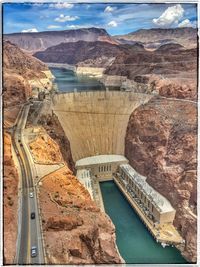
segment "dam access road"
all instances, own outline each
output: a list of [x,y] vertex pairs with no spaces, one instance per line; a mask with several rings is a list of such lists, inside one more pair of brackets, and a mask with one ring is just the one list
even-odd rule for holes
[[[37,194],[34,186],[32,169],[29,158],[28,150],[24,141],[23,130],[25,127],[30,106],[28,102],[22,108],[18,118],[16,126],[14,128],[14,133],[12,139],[13,146],[19,162],[21,177],[20,185],[21,187],[20,201],[18,223],[18,234],[17,247],[16,264],[24,265],[27,264],[44,264],[44,254],[42,241],[41,236],[41,232],[39,220],[39,216],[37,200]],[[31,257],[31,253],[32,247],[36,247],[36,255],[33,257]],[[35,212],[35,219],[31,218],[31,213]]]

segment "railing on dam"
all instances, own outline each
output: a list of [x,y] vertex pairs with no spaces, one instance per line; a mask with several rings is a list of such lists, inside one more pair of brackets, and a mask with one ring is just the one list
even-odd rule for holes
[[56,103],[56,101],[60,101],[61,99],[61,97],[69,100],[78,101],[81,99],[79,98],[95,98],[99,101],[102,101],[110,99],[112,102],[112,98],[121,97],[124,99],[131,101],[139,100],[141,105],[147,102],[146,99],[148,99],[148,100],[155,96],[154,94],[141,93],[137,93],[129,91],[130,92],[120,91],[81,91],[79,92],[57,92],[53,95],[52,99],[53,103]]

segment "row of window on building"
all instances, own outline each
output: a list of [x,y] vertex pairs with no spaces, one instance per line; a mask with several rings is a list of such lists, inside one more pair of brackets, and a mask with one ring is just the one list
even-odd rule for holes
[[111,165],[106,165],[102,166],[99,166],[99,172],[107,172],[111,171]]
[[142,202],[149,211],[153,213],[154,211],[154,205],[153,207],[152,203],[142,191],[136,183],[134,183],[134,181],[128,177],[128,175],[124,173],[122,169],[120,171],[121,174],[123,179],[128,183],[129,187],[133,190],[136,195]]

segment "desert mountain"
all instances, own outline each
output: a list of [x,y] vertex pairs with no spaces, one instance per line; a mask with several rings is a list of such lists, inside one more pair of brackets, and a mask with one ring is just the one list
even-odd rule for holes
[[117,44],[117,43],[106,31],[106,30],[98,28],[83,28],[81,29],[72,30],[58,31],[51,31],[32,33],[20,33],[6,34],[4,35],[4,39],[8,40],[15,44],[22,49],[32,53],[37,51],[41,51],[44,50],[49,47],[57,45],[61,43],[76,42],[81,40],[89,42],[101,41],[111,43]]
[[102,66],[107,62],[109,58],[114,58],[123,51],[127,50],[121,46],[117,46],[117,45],[106,42],[101,42],[99,41],[93,42],[77,41],[79,42],[62,43],[56,46],[50,47],[43,51],[37,52],[33,55],[44,62],[60,63],[75,64],[88,60],[97,60],[93,63],[95,67]]
[[44,63],[30,55],[26,54],[20,49],[15,45],[7,41],[3,41],[3,79],[4,99],[4,103],[5,107],[20,103],[26,100],[31,94],[32,89],[29,81],[32,80],[40,81],[42,79],[46,79],[46,77],[48,70],[47,66]]
[[[73,43],[63,43],[59,45],[51,47],[43,51],[35,53],[34,56],[35,56],[44,62],[63,63],[71,64],[86,67],[104,67],[105,69],[104,74],[111,76],[124,76],[131,80],[141,83],[150,83],[154,80],[158,81],[162,80],[165,84],[164,90],[160,88],[160,94],[165,96],[168,95],[182,98],[189,97],[190,99],[196,97],[196,85],[197,61],[197,49],[185,49],[181,44],[172,43],[161,45],[157,50],[151,51],[145,50],[141,43],[137,43],[130,45],[126,44],[122,45],[115,45],[105,42],[90,42],[80,41]],[[179,89],[171,91],[169,84],[173,81]],[[184,87],[179,88],[181,84]]]
[[186,48],[193,48],[197,46],[197,29],[191,28],[192,27],[188,27],[186,28],[181,28],[163,29],[159,28],[151,29],[142,29],[125,35],[121,35],[115,36],[115,38],[118,42],[123,43],[127,43],[129,44],[137,42],[142,42],[147,49],[155,49],[159,47],[161,45],[169,43],[177,43],[185,47]]

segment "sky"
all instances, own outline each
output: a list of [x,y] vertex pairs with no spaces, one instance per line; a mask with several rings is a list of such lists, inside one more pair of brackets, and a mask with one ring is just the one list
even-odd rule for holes
[[81,28],[97,27],[106,29],[109,34],[114,35],[126,34],[140,29],[159,28],[192,27],[196,27],[197,21],[197,17],[196,4],[143,4],[103,3],[89,3],[75,4],[64,2],[54,2],[50,3],[3,3],[3,33],[30,32],[36,32],[58,30],[67,30]]

